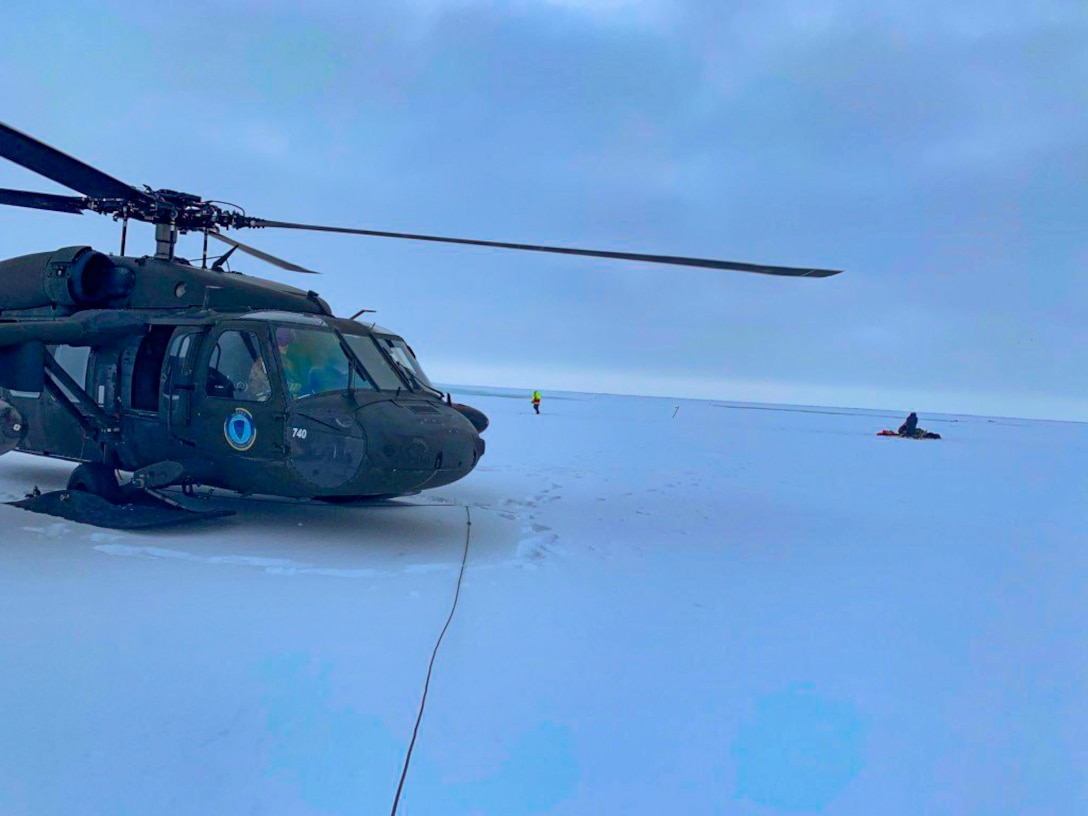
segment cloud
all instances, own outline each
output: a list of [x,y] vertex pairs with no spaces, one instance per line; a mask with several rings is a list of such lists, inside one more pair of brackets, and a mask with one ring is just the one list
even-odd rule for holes
[[[7,120],[125,179],[236,201],[263,217],[447,235],[846,268],[846,275],[827,281],[793,281],[338,237],[261,232],[257,245],[329,272],[317,285],[339,309],[376,308],[426,356],[507,370],[621,371],[624,382],[741,380],[897,389],[959,389],[1071,399],[1088,387],[1088,372],[1072,358],[1088,336],[1075,304],[1084,300],[1083,191],[1088,184],[1087,10],[1076,4],[805,3],[609,2],[433,0],[365,5],[326,1],[306,6],[275,0],[265,3],[134,6],[72,3],[63,18],[20,6],[5,18],[18,35],[0,57]],[[51,228],[27,214],[8,214],[0,244],[9,255],[82,239],[90,220]],[[17,168],[0,166],[0,184],[45,189]]]

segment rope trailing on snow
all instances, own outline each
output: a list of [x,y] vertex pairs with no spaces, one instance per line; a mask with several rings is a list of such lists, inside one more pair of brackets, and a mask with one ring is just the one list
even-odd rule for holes
[[434,666],[438,651],[452,621],[458,602],[468,557],[472,523],[469,508],[465,505],[466,521],[466,530],[463,554],[453,599],[449,614],[434,646],[427,671],[423,692],[412,735],[407,751],[392,807],[391,816],[396,816],[399,803],[422,720]]

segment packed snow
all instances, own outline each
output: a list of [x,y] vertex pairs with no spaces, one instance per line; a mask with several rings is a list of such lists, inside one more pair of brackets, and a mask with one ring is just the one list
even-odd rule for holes
[[[398,812],[408,814],[1016,814],[1088,813],[1088,510],[1088,424],[920,414],[921,425],[942,434],[940,442],[877,437],[918,405],[895,413],[545,392],[541,416],[533,415],[528,393],[460,388],[453,396],[489,413],[488,451],[476,473],[449,487],[378,506],[342,507],[204,493],[197,504],[237,510],[232,517],[138,535],[89,527],[0,506],[0,814],[309,814],[390,812],[418,713],[431,654],[452,606],[467,537],[467,563],[455,614],[439,650]],[[16,500],[32,487],[62,489],[71,465],[12,453],[0,459],[0,495]]]

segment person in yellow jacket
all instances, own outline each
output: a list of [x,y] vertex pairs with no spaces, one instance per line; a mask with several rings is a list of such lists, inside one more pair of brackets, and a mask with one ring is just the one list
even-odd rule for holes
[[537,415],[539,415],[540,411],[541,395],[539,391],[534,391],[531,402]]

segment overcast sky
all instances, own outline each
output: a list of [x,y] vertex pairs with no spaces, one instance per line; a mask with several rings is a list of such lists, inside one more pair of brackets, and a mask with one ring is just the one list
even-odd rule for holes
[[[838,278],[805,280],[315,234],[248,232],[240,239],[325,273],[315,280],[240,259],[233,267],[320,291],[341,315],[366,307],[412,343],[432,377],[442,382],[807,403],[1088,420],[1088,271],[1088,5],[1082,2],[687,2],[603,0],[312,2],[97,3],[5,7],[0,67],[0,119],[127,181],[237,202],[259,217],[434,234],[845,269]],[[117,252],[120,228],[108,219],[7,209],[0,214],[0,258],[82,243]],[[66,190],[4,161],[0,186],[58,192]],[[129,251],[153,252],[150,227],[131,232]],[[198,257],[200,240],[187,236],[178,251]]]

